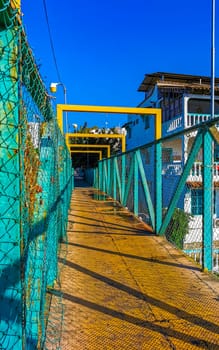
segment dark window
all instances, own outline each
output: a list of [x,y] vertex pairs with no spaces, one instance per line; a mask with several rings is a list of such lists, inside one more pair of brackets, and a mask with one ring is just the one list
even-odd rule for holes
[[145,160],[146,164],[150,164],[150,151],[147,149],[145,149]]
[[[193,99],[189,99],[188,104],[188,113],[206,114],[210,114],[211,112],[211,101],[207,99],[195,99],[191,98]],[[217,100],[215,100],[215,114],[219,114],[219,101]]]
[[146,129],[150,128],[150,126],[149,115],[145,115],[147,116],[144,116],[144,128]]
[[[201,189],[192,189],[191,192],[191,213],[194,215],[202,215],[203,213],[203,190]],[[216,195],[215,197],[215,192],[214,190],[213,196],[214,200],[213,207],[213,211],[215,214],[215,201]]]
[[192,189],[191,192],[191,213],[194,215],[202,215],[203,211],[203,206],[202,189]]
[[127,127],[127,132],[128,138],[131,138],[132,136],[132,129],[129,127]]
[[163,163],[172,163],[173,161],[173,149],[171,148],[163,148],[162,151],[162,159]]

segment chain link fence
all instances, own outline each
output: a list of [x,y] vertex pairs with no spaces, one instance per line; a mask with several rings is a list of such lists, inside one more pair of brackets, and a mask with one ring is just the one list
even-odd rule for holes
[[[70,156],[66,146],[64,138],[58,127],[48,94],[42,81],[31,50],[27,43],[26,37],[16,7],[16,2],[0,1],[0,21],[1,25],[0,36],[1,45],[0,66],[0,150],[1,154],[0,161],[0,266],[1,270],[0,279],[0,349],[41,349],[45,347],[47,324],[53,322],[53,317],[49,317],[51,297],[50,290],[59,278],[59,272],[57,267],[59,248],[59,242],[65,238],[68,212],[72,187],[72,173]],[[53,339],[47,347],[59,349],[59,331],[63,317],[60,305],[61,295],[57,304],[57,312],[53,314],[56,325]],[[57,318],[61,319],[57,328]]]

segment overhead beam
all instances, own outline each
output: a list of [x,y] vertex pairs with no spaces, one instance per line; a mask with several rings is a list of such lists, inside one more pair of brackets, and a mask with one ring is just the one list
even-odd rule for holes
[[107,158],[109,158],[111,153],[110,149],[110,145],[106,145],[90,144],[70,144],[69,146],[68,144],[70,152],[74,148],[105,148],[107,151]]
[[71,150],[70,152],[71,154],[78,153],[82,153],[91,154],[89,153],[94,154],[99,154],[99,160],[102,160],[102,151],[98,151],[92,150],[88,151],[90,150]]
[[150,115],[154,115],[155,117],[155,132],[154,136],[156,140],[157,139],[161,138],[161,109],[157,108],[149,108],[127,107],[123,107],[103,106],[81,105],[58,104],[57,107],[57,118],[58,124],[63,134],[63,112],[81,112],[100,113],[119,114]]
[[121,139],[122,147],[122,152],[125,152],[126,147],[125,140],[125,135],[121,134],[99,134],[81,133],[66,133],[66,141],[67,147],[71,146],[71,144],[69,141],[69,137],[80,138],[119,138]]

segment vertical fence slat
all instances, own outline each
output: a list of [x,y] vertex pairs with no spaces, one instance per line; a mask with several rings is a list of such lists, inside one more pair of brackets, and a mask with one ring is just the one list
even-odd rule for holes
[[133,181],[134,167],[134,156],[131,161],[131,165],[129,170],[128,181],[127,179],[127,184],[124,191],[124,200],[123,205],[125,206],[127,205],[128,195],[130,190],[132,179]]
[[138,165],[139,171],[139,172],[141,176],[142,185],[144,190],[146,200],[148,207],[150,218],[150,219],[152,223],[152,227],[154,228],[155,222],[155,217],[153,205],[150,194],[149,188],[147,182],[141,156],[140,151],[141,150],[137,150],[136,153],[136,157]]
[[138,180],[139,182],[138,177],[139,174],[138,167],[137,152],[135,152],[134,155],[134,213],[137,217],[138,215],[138,200],[139,196],[138,191],[139,191]]
[[121,179],[119,171],[117,158],[114,159],[115,165],[115,171],[116,177],[116,181],[118,185],[119,197],[120,203],[122,199],[121,183]]
[[162,222],[162,149],[161,142],[157,142],[155,145],[155,227],[155,231],[157,234],[160,230]]
[[202,259],[203,259],[202,263],[203,269],[207,270],[212,271],[213,256],[212,255],[212,245],[213,219],[212,221],[213,215],[213,197],[212,199],[213,194],[212,163],[213,165],[212,158],[212,137],[207,129],[203,134],[203,236],[202,255]]
[[124,154],[120,157],[122,157],[121,162],[122,162],[121,179],[121,204],[124,205],[124,197],[125,193],[126,177],[126,155]]

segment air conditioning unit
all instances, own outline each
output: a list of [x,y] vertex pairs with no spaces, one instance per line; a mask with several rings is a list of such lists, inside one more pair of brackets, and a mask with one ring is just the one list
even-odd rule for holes
[[219,228],[219,218],[215,218],[213,222],[213,226],[216,228]]

